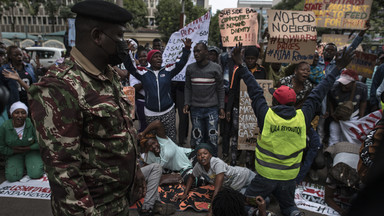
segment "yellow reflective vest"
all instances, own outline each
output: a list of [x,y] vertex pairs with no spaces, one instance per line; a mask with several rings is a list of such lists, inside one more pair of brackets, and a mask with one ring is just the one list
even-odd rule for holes
[[296,111],[296,116],[288,120],[278,116],[270,107],[265,117],[263,130],[261,136],[259,136],[255,151],[256,157],[255,166],[257,173],[266,178],[274,180],[290,180],[295,179],[299,172],[300,168],[300,164],[302,160],[303,150],[306,146],[306,127],[304,114],[300,109]]

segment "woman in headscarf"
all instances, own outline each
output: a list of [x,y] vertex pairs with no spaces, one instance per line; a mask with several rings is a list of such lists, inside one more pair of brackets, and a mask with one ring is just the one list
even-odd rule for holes
[[41,178],[43,175],[43,163],[40,154],[35,129],[30,119],[28,117],[28,107],[23,103],[19,101],[16,102],[10,107],[11,119],[7,120],[4,124],[0,126],[0,153],[6,156],[5,176],[8,181],[12,182],[20,180],[24,174],[24,169],[26,168],[28,176],[33,179]]

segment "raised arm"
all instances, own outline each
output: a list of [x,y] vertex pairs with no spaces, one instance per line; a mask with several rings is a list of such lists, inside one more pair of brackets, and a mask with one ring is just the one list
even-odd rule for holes
[[246,67],[242,66],[243,61],[242,58],[241,53],[242,45],[240,42],[235,48],[232,53],[232,58],[235,64],[239,66],[239,68],[237,72],[244,81],[247,86],[247,91],[249,96],[252,101],[252,107],[258,120],[258,126],[262,129],[264,121],[264,118],[269,108],[263,93],[263,90],[259,85],[252,74],[251,73]]
[[188,61],[191,51],[190,51],[192,43],[191,39],[187,38],[184,41],[183,39],[184,46],[182,55],[180,59],[180,61],[176,62],[175,67],[175,68],[171,70],[171,76],[172,78],[182,71],[182,70],[185,66]]
[[163,123],[162,124],[160,120],[156,120],[152,122],[151,122],[144,131],[138,134],[138,138],[140,139],[144,138],[146,134],[153,130],[155,130],[157,136],[161,138],[165,139],[167,138],[165,130]]
[[320,108],[322,101],[335,82],[337,76],[339,76],[342,69],[346,67],[355,56],[353,50],[344,48],[342,53],[336,57],[336,66],[319,84],[316,88],[312,90],[310,94],[305,101],[303,105],[302,110],[306,118],[306,124],[309,125],[312,120],[314,116],[316,111]]

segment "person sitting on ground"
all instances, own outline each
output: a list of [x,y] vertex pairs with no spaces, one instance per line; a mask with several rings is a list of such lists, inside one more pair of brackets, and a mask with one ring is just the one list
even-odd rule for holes
[[247,196],[261,196],[265,198],[271,194],[275,196],[279,202],[282,213],[286,216],[295,216],[302,215],[295,204],[294,199],[296,184],[295,179],[299,172],[303,154],[303,150],[306,146],[306,128],[310,126],[316,110],[320,107],[321,102],[339,74],[342,68],[349,64],[353,56],[352,49],[344,49],[342,54],[337,59],[337,67],[314,89],[312,91],[305,101],[301,109],[296,110],[294,106],[296,99],[296,94],[294,90],[286,86],[282,86],[274,91],[272,101],[273,106],[269,107],[263,94],[263,90],[257,82],[250,71],[243,65],[243,60],[241,54],[242,43],[239,44],[232,53],[232,58],[235,63],[239,67],[238,72],[247,86],[248,95],[252,101],[252,107],[257,118],[261,134],[258,138],[255,153],[256,157],[255,164],[257,174],[248,187],[245,194]]
[[142,206],[139,210],[139,216],[152,216],[156,213],[163,215],[170,215],[174,213],[176,209],[174,205],[167,203],[163,203],[160,199],[158,188],[162,174],[162,165],[154,163],[153,164],[147,165],[140,168],[145,178],[147,189],[145,194],[144,201]]
[[29,118],[27,118],[28,114],[28,107],[23,103],[19,101],[10,106],[11,119],[7,120],[4,124],[0,126],[0,153],[6,156],[5,178],[10,182],[14,182],[20,180],[24,174],[24,167],[26,167],[27,174],[30,178],[35,179],[41,178],[44,174],[43,167],[43,162],[40,155],[38,143],[34,126]]
[[[186,185],[186,188],[183,195],[178,198],[182,200],[187,197],[193,183],[194,177],[197,178],[203,177],[207,182],[215,186],[215,189],[213,194],[212,199],[213,200],[222,187],[229,187],[235,190],[239,191],[244,194],[247,186],[251,183],[252,179],[257,175],[247,168],[241,167],[235,166],[237,167],[230,166],[220,159],[216,157],[212,157],[213,152],[212,148],[209,144],[205,143],[200,143],[195,149],[197,156],[198,163],[196,163],[193,169],[192,175],[190,175]],[[212,213],[212,208],[209,209],[209,215],[213,214]]]
[[[189,176],[192,172],[192,163],[190,159],[193,158],[193,149],[180,147],[175,144],[168,136],[166,136],[164,125],[158,120],[154,120],[156,121],[151,122],[144,131],[138,134],[138,138],[140,139],[140,143],[141,151],[145,153],[144,162],[148,164],[156,163],[160,164],[164,168],[176,172],[180,173],[184,180],[185,183]],[[154,130],[155,134],[149,133]]]
[[355,144],[346,142],[339,142],[334,145],[329,147],[325,151],[325,155],[329,158],[330,163],[330,167],[328,167],[328,170],[325,188],[324,198],[327,205],[328,205],[336,211],[341,215],[345,215],[348,206],[340,202],[335,201],[335,194],[343,195],[350,198],[354,197],[354,194],[358,192],[357,188],[359,188],[359,177],[357,173],[357,168],[359,157],[359,146]]
[[358,76],[356,72],[349,69],[345,69],[342,73],[337,81],[334,85],[329,93],[329,109],[330,115],[333,119],[330,125],[330,130],[329,147],[339,142],[346,141],[343,135],[339,121],[342,120],[342,121],[355,120],[364,116],[367,104],[367,86],[363,83],[358,81]]
[[[212,214],[215,216],[246,216],[248,215],[245,209],[246,201],[244,195],[237,191],[231,188],[223,187],[216,195],[212,202]],[[256,214],[258,216],[267,216],[266,203],[262,197],[259,196],[254,199],[258,207]],[[268,215],[274,215],[272,214],[268,212]]]

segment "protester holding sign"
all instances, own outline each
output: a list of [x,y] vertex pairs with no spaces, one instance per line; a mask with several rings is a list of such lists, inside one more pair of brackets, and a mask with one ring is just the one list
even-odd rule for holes
[[233,52],[233,60],[239,67],[238,72],[241,76],[248,87],[248,93],[252,101],[252,106],[258,120],[258,125],[261,131],[256,148],[256,154],[255,167],[258,174],[249,185],[245,194],[249,196],[256,196],[261,195],[264,199],[272,193],[278,200],[284,216],[301,215],[294,202],[294,196],[296,184],[295,179],[299,171],[303,153],[302,152],[306,145],[306,128],[309,127],[315,112],[320,106],[321,102],[339,74],[341,70],[351,61],[353,55],[351,50],[344,49],[343,53],[337,59],[337,67],[313,90],[304,103],[302,108],[296,111],[293,105],[296,101],[296,95],[293,89],[286,86],[282,86],[274,91],[273,98],[273,106],[269,108],[263,94],[263,91],[248,69],[242,66],[241,43]]
[[145,106],[144,110],[146,118],[148,124],[158,119],[164,124],[167,136],[176,142],[176,126],[174,103],[171,97],[171,84],[172,78],[178,74],[184,67],[188,60],[192,43],[191,39],[188,38],[182,41],[184,42],[183,54],[180,59],[180,61],[174,64],[169,64],[162,68],[162,53],[158,50],[151,50],[147,56],[147,60],[150,64],[150,67],[135,67],[133,63],[134,59],[129,59],[124,62],[124,64],[128,71],[142,83],[145,93]]
[[[237,72],[238,67],[235,67],[232,74],[230,74],[231,79],[230,83],[230,87],[228,100],[228,104],[226,108],[226,117],[227,121],[232,123],[231,140],[230,147],[231,145],[231,165],[233,166],[237,165],[237,158],[240,152],[238,152],[238,142],[239,120],[239,109],[240,87],[240,81],[241,79]],[[244,56],[246,65],[249,71],[251,71],[255,79],[266,79],[266,72],[263,66],[260,66],[257,62],[259,55],[259,49],[254,46],[249,46],[244,51]],[[253,151],[246,151],[246,166],[250,169],[254,170],[252,159],[253,161]]]

